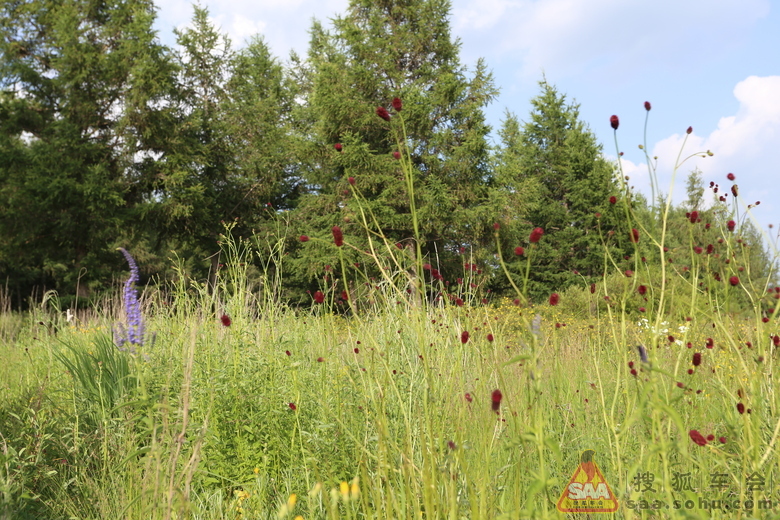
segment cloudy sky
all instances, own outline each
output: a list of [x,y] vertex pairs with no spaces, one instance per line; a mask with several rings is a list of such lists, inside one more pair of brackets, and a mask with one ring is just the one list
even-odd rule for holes
[[[642,142],[645,117],[644,101],[652,102],[647,140],[650,157],[658,156],[657,169],[660,186],[668,193],[676,160],[689,126],[693,127],[682,156],[710,149],[715,156],[689,160],[678,168],[673,191],[676,201],[684,198],[684,179],[695,166],[702,170],[705,185],[714,180],[728,191],[727,173],[735,173],[740,193],[741,215],[748,204],[762,203],[751,211],[755,222],[775,241],[780,223],[780,0],[452,0],[451,22],[453,35],[461,39],[461,62],[472,68],[479,57],[485,58],[502,93],[486,112],[495,129],[508,109],[524,120],[530,111],[529,100],[539,92],[538,81],[544,76],[562,92],[581,105],[581,115],[602,142],[606,154],[614,158],[617,154],[608,117],[617,113],[621,122],[618,134],[620,150],[625,152],[623,166],[634,187],[649,194],[649,180],[644,155],[637,147]],[[281,61],[286,61],[291,49],[305,56],[311,22],[315,18],[325,23],[345,10],[349,0],[202,0],[215,22],[239,46],[252,35],[261,34]],[[159,8],[157,27],[164,43],[173,44],[172,28],[185,26],[192,15],[192,2],[185,0],[157,0]]]

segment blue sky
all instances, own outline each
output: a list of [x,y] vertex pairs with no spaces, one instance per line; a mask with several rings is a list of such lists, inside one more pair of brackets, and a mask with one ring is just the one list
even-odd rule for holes
[[[647,140],[650,157],[658,156],[658,180],[663,190],[669,193],[675,162],[688,126],[694,127],[684,149],[684,155],[711,149],[713,157],[691,159],[678,168],[673,193],[676,201],[684,199],[684,180],[694,167],[701,169],[706,186],[713,180],[727,193],[731,185],[725,175],[734,173],[739,187],[741,216],[749,203],[762,202],[751,211],[754,221],[774,243],[780,226],[780,0],[452,0],[452,35],[461,39],[461,63],[472,68],[480,56],[485,59],[502,94],[487,110],[488,120],[496,129],[507,109],[525,120],[530,112],[530,99],[539,92],[538,82],[543,75],[563,93],[580,104],[580,114],[601,141],[606,155],[615,158],[616,152],[609,116],[620,116],[619,143],[625,172],[636,189],[649,194],[649,179],[643,153],[637,147],[643,141],[644,101],[652,102]],[[345,11],[349,0],[237,0],[204,2],[213,20],[239,46],[254,34],[261,34],[277,57],[284,63],[292,49],[305,56],[313,17],[328,25],[329,19]],[[185,0],[157,0],[159,34],[164,43],[173,44],[172,28],[186,26],[192,15],[192,2]]]

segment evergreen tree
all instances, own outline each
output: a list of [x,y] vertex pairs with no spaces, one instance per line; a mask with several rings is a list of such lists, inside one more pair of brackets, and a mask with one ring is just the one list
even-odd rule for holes
[[[630,229],[618,227],[621,205],[611,204],[610,197],[620,197],[614,174],[613,166],[602,157],[601,148],[593,134],[579,118],[579,105],[565,102],[567,98],[546,82],[542,81],[540,94],[532,100],[533,108],[530,119],[523,127],[520,156],[522,175],[536,179],[540,188],[539,204],[529,212],[527,232],[536,227],[544,228],[544,237],[534,248],[529,289],[530,296],[539,300],[574,283],[582,283],[581,274],[589,283],[604,272],[604,254],[603,239],[612,248],[613,256],[620,259],[633,250],[629,235]],[[607,240],[609,230],[618,230],[614,239]]]
[[[481,110],[497,95],[490,75],[480,60],[470,78],[458,58],[459,43],[450,36],[448,0],[352,0],[345,16],[335,18],[332,34],[315,22],[312,32],[306,88],[307,110],[302,116],[315,123],[306,155],[310,158],[305,177],[310,193],[303,198],[295,217],[307,222],[301,233],[327,235],[334,224],[343,224],[348,241],[360,245],[365,234],[360,225],[360,213],[347,181],[352,176],[363,198],[361,206],[376,215],[381,230],[390,240],[406,243],[414,236],[409,195],[403,173],[392,152],[410,151],[414,171],[415,199],[425,255],[478,241],[485,235],[491,222],[482,213],[488,200],[489,148],[486,137],[490,129]],[[304,271],[328,263],[329,250],[307,246],[304,260]],[[403,102],[402,112],[392,110],[390,103],[397,96]],[[389,122],[376,115],[380,106],[390,111]]]
[[33,285],[42,285],[70,293],[78,284],[82,294],[107,282],[110,272],[122,263],[114,249],[124,235],[133,233],[135,202],[142,196],[140,191],[149,157],[159,150],[167,118],[163,100],[170,85],[171,68],[166,49],[159,44],[153,31],[154,5],[148,0],[90,2],[77,0],[62,3],[37,0],[0,2],[0,237],[0,275],[26,296]]

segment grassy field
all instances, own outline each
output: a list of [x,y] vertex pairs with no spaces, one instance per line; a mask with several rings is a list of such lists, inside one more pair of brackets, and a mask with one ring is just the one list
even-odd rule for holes
[[146,334],[134,352],[115,348],[112,329],[123,319],[121,299],[68,322],[51,293],[32,313],[2,313],[0,353],[0,518],[195,518],[199,519],[320,518],[566,518],[555,508],[587,449],[620,505],[614,518],[779,518],[777,437],[780,431],[772,344],[778,321],[752,313],[722,313],[723,302],[697,302],[691,314],[672,324],[625,308],[640,284],[634,277],[562,294],[557,305],[522,306],[510,300],[418,306],[401,291],[377,290],[372,306],[353,316],[332,313],[329,299],[307,311],[276,307],[263,289],[249,290],[240,257],[229,258],[216,291],[182,281],[167,294],[149,291],[141,298]]

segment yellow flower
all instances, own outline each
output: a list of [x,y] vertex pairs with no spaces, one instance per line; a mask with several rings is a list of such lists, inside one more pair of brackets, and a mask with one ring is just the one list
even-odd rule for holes
[[291,512],[295,506],[297,499],[296,494],[292,493],[289,497],[287,502],[287,506]]
[[259,467],[255,467],[253,471],[255,475],[259,474],[260,470]]
[[344,501],[348,500],[349,496],[349,485],[346,481],[342,481],[340,484],[340,491],[342,498]]
[[360,492],[359,485],[359,479],[360,478],[356,477],[352,480],[351,485],[351,490],[350,488],[351,495],[351,499],[354,500],[358,498]]

